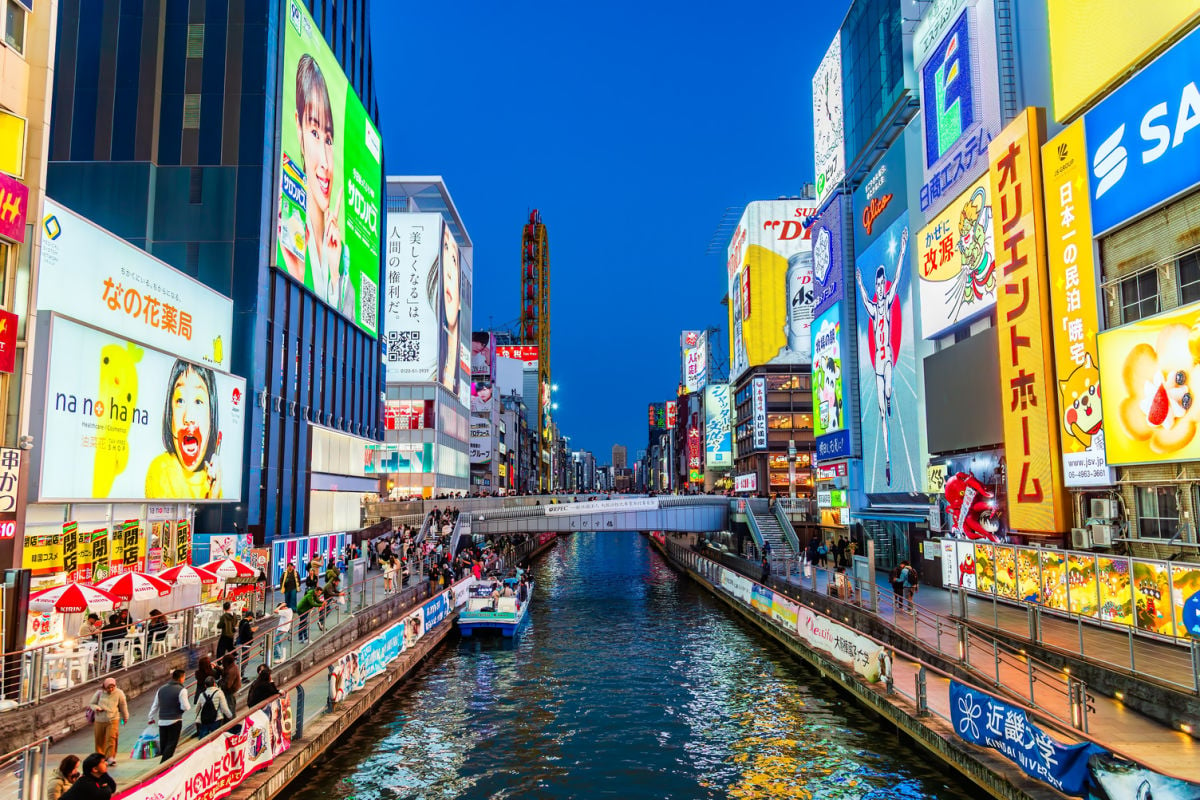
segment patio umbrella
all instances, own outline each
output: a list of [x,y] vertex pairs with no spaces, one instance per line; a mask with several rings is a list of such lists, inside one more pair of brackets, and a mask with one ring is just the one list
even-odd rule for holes
[[138,572],[126,572],[105,579],[96,583],[95,587],[109,592],[125,600],[146,600],[165,596],[171,593],[172,589],[171,584],[156,576]]
[[121,598],[108,591],[85,584],[71,582],[64,585],[42,590],[31,595],[29,605],[32,610],[41,612],[56,611],[63,613],[78,613],[88,611],[111,611],[121,602]]
[[220,580],[227,581],[239,579],[253,578],[258,574],[253,568],[241,561],[231,558],[224,558],[204,564],[202,568],[215,574]]
[[220,579],[217,574],[204,568],[188,564],[183,564],[158,573],[157,577],[171,584],[188,585],[209,585],[214,584]]

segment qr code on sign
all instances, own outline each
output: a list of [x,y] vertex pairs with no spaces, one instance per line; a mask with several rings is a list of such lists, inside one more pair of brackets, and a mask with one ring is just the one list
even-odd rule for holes
[[377,311],[378,307],[377,284],[363,273],[360,277],[360,303],[359,316],[363,326],[374,332],[376,328]]
[[420,331],[388,331],[387,336],[387,361],[392,362],[414,362],[418,360],[420,347]]

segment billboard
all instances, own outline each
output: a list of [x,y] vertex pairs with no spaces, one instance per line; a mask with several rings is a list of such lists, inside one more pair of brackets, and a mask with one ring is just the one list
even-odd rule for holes
[[914,341],[908,214],[906,210],[856,259],[858,376],[860,398],[863,474],[866,493],[921,493],[924,480],[918,434],[921,415],[917,390],[919,382]]
[[684,392],[691,393],[702,391],[707,380],[708,358],[708,340],[707,331],[685,331],[681,337],[683,377]]
[[989,312],[996,304],[996,255],[994,237],[991,178],[985,173],[937,214],[928,217],[929,223],[918,233],[914,248],[917,260],[918,282],[921,299],[921,336],[926,339],[935,338],[955,327]]
[[1100,326],[1088,187],[1088,166],[1082,119],[1078,120],[1042,147],[1048,266],[1054,277],[1049,286],[1057,388],[1056,399],[1060,414],[1064,484],[1070,487],[1103,486],[1114,483],[1113,471],[1107,467],[1096,339]]
[[666,403],[651,403],[648,407],[648,424],[651,429],[664,430],[667,428]]
[[732,414],[730,387],[728,383],[708,384],[705,388],[705,418],[706,468],[730,468],[732,464],[731,442]]
[[304,4],[298,0],[288,0],[283,40],[280,188],[276,246],[276,265],[371,336],[377,335],[377,325],[382,167],[380,135]]
[[815,220],[809,232],[812,244],[813,270],[813,317],[821,315],[833,303],[841,299],[843,295],[843,209],[844,195],[838,194]]
[[914,58],[920,83],[923,135],[923,182],[919,193],[921,210],[928,215],[939,210],[970,183],[987,172],[989,143],[1001,130],[999,83],[993,1],[989,0],[936,0],[925,12],[916,28],[914,38]]
[[494,382],[494,361],[496,352],[493,334],[486,331],[472,333],[471,349],[470,372],[472,379],[481,379]]
[[471,464],[487,464],[491,462],[492,456],[492,431],[488,415],[472,413],[471,418],[469,445],[469,456]]
[[233,301],[46,197],[38,281],[38,310],[56,312],[224,372],[230,369]]
[[440,381],[450,393],[458,396],[465,405],[470,366],[470,350],[466,338],[469,328],[462,327],[463,315],[463,275],[458,244],[449,226],[443,224],[441,246],[441,294],[439,306],[441,330],[440,359]]
[[1193,402],[1192,379],[1200,382],[1200,303],[1193,303],[1177,309],[1100,333],[1098,339],[1100,376],[1108,376],[1103,385],[1102,399],[1105,451],[1109,465],[1188,461],[1200,458],[1200,440],[1196,435],[1200,422],[1200,403]]
[[845,176],[844,113],[841,50],[841,32],[839,29],[812,78],[814,134],[814,149],[817,201],[819,207]]
[[538,364],[538,345],[496,345],[496,356],[519,360],[527,364],[534,365]]
[[853,226],[855,252],[861,252],[907,208],[906,194],[907,190],[905,153],[902,139],[887,150],[884,156],[853,193],[854,222]]
[[440,265],[443,220],[438,213],[392,213],[388,215],[387,262],[385,277],[384,331],[383,344],[387,382],[432,382],[439,381],[440,367],[451,354],[445,352],[446,343],[440,325],[443,297]]
[[1060,122],[1065,121],[1151,53],[1162,43],[1200,17],[1200,9],[1193,0],[1158,0],[1150,4],[1133,4],[1119,0],[1091,0],[1085,4],[1070,0],[1047,0],[1054,116]]
[[665,424],[666,428],[670,429],[676,426],[678,415],[678,401],[665,401]]
[[765,449],[767,445],[766,383],[764,376],[757,376],[752,379],[752,420],[753,448],[757,450]]
[[[816,412],[814,416],[814,435],[818,438],[845,433],[845,412],[843,398],[842,363],[843,335],[840,303],[835,303],[813,322],[813,345],[814,361],[812,369],[813,405]],[[848,436],[835,436],[846,441],[830,451],[841,457],[849,454]],[[818,458],[821,458],[821,449],[818,441]]]
[[434,473],[433,442],[418,443],[380,444],[371,444],[367,446],[368,462],[365,466],[364,474],[388,474],[392,473],[407,474]]
[[41,445],[41,477],[37,497],[43,501],[179,499],[194,502],[240,500],[246,394],[245,379],[217,371],[56,316],[52,316]]
[[758,201],[748,204],[739,222],[727,251],[731,361],[730,378],[734,381],[750,367],[766,364],[811,364],[810,331],[813,309],[813,272],[811,242],[803,221],[817,212],[813,206],[786,201]]
[[1055,396],[1049,326],[1049,296],[1042,201],[1040,147],[1044,124],[1041,109],[1025,108],[992,143],[989,150],[990,175],[994,206],[998,211],[997,227],[1004,237],[998,249],[999,283],[996,311],[1000,354],[1000,389],[1004,414],[1005,450],[1008,480],[1008,509],[1010,526],[1017,531],[1066,532],[1070,505],[1062,482],[1057,405],[1048,401]]
[[1200,160],[1200,132],[1195,130],[1200,114],[1200,96],[1194,79],[1200,58],[1200,28],[1194,30],[1084,115],[1087,149],[1092,165],[1092,222],[1096,235],[1102,234],[1140,214],[1169,201],[1200,182],[1195,166]]

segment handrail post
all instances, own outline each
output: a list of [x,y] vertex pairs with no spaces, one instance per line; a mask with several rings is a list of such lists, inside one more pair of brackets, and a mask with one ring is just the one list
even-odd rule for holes
[[923,664],[919,666],[914,678],[915,684],[916,716],[924,716],[928,713],[927,690],[927,677],[926,668]]
[[1196,693],[1200,695],[1200,641],[1192,640],[1190,647],[1192,670],[1193,686]]
[[1039,610],[1037,606],[1030,604],[1027,608],[1027,619],[1028,623],[1029,637],[1034,643],[1041,643],[1041,624]]
[[296,686],[297,695],[294,714],[295,724],[295,732],[292,738],[294,742],[303,739],[304,721],[304,705],[305,691],[302,683]]

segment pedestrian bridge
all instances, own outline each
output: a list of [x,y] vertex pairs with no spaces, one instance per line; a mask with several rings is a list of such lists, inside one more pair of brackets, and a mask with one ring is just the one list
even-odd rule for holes
[[497,535],[538,532],[608,531],[650,531],[696,532],[729,530],[731,499],[721,496],[694,495],[690,496],[637,497],[568,502],[512,508],[469,510],[471,534]]

